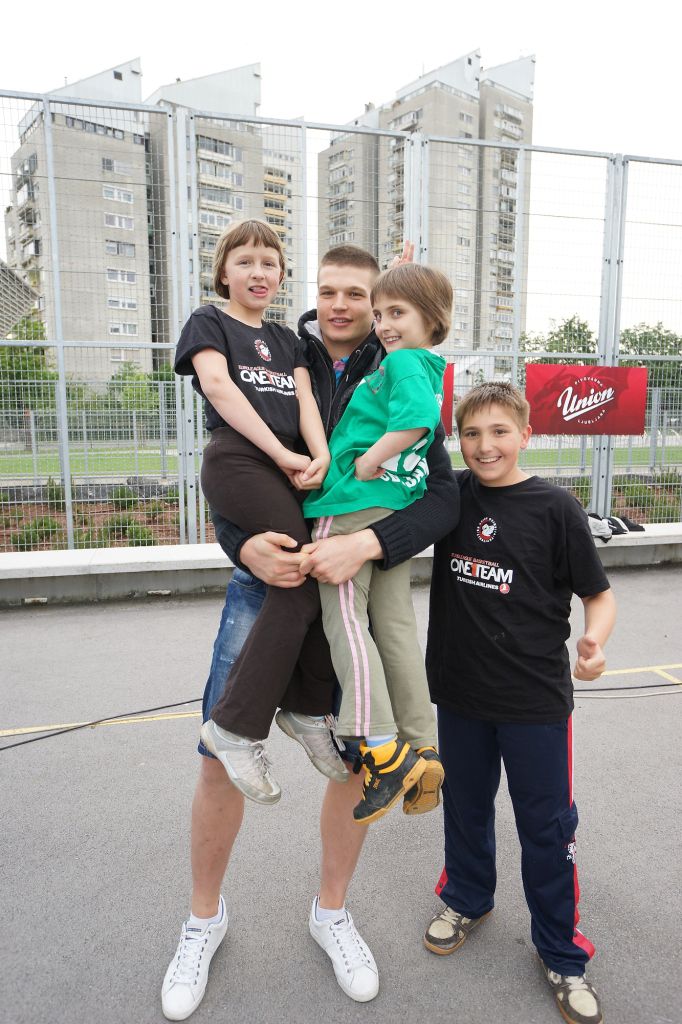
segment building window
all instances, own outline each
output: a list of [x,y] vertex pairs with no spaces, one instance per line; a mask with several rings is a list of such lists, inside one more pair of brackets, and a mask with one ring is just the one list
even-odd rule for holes
[[135,244],[114,240],[105,240],[105,250],[108,255],[124,256],[129,257],[135,257]]
[[126,230],[133,230],[134,226],[134,218],[120,215],[104,213],[104,218],[105,226],[119,228]]
[[[221,230],[224,228],[229,227],[232,222],[232,218],[227,215],[209,211],[201,210],[199,214],[199,219],[201,224],[208,227],[214,227]],[[209,244],[213,245],[214,241],[210,240]]]
[[108,308],[125,309],[129,309],[133,310],[137,309],[137,300],[133,298],[110,297],[108,299]]
[[460,111],[459,116],[460,121],[469,125],[473,124],[474,120],[473,115]]
[[124,80],[123,79],[123,75],[120,71],[114,70],[113,72],[113,76],[115,80],[120,81]]
[[457,236],[457,245],[464,247],[470,247],[471,243],[470,239],[464,236]]
[[227,157],[240,162],[243,158],[242,151],[230,143],[223,140],[211,138],[203,135],[197,135],[196,140],[196,144],[197,150],[203,150]]
[[122,270],[112,268],[108,268],[106,272],[107,276],[107,281],[119,283],[136,283],[136,271]]
[[137,336],[138,332],[138,324],[127,322],[110,322],[109,327],[109,333],[112,335],[118,335]]
[[134,199],[133,192],[130,190],[104,185],[102,191],[103,198],[119,202],[123,202],[132,204]]
[[102,157],[102,168],[103,172],[122,174],[132,174],[133,169],[132,165],[110,158]]

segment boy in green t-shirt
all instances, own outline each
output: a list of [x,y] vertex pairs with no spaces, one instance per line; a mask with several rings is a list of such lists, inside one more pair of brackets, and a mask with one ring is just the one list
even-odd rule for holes
[[[352,533],[412,503],[425,492],[426,454],[439,421],[445,360],[431,350],[448,335],[452,305],[452,287],[441,272],[415,264],[402,264],[381,274],[371,293],[376,331],[387,355],[376,371],[360,382],[330,442],[331,467],[321,489],[308,497],[303,505],[306,517],[318,517],[309,551],[314,549],[316,540]],[[354,809],[354,820],[365,824],[383,815],[405,792],[407,813],[433,809],[439,804],[443,770],[436,752],[436,729],[410,594],[410,572],[408,562],[384,572],[368,561],[353,578],[338,586],[320,583],[324,628],[330,645],[334,667],[343,691],[337,734],[342,738],[358,738],[366,775],[362,801]],[[369,633],[368,608],[371,614],[373,635]]]

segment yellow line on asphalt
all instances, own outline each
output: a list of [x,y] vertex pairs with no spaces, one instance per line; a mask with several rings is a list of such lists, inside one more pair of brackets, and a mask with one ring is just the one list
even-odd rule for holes
[[[102,726],[135,724],[149,722],[201,717],[201,712],[191,711],[129,717],[103,721],[97,724]],[[653,673],[677,685],[682,685],[682,680],[671,675],[665,670],[674,669],[682,669],[682,663],[611,670],[605,671],[600,678],[632,674]],[[87,726],[89,722],[73,722],[0,730],[0,738],[56,731],[66,729]]]
[[[644,666],[636,668],[632,668],[613,670],[603,671],[602,676],[613,676],[651,672],[657,673],[663,670],[682,668],[682,663],[653,666]],[[674,681],[679,682],[679,680]]]
[[[105,720],[92,727],[131,724],[166,720],[201,717],[201,712],[191,712],[169,713],[154,715],[129,717],[112,720]],[[60,723],[56,724],[0,730],[0,737],[10,737],[38,733],[49,732],[85,726],[89,725],[88,721],[82,722]]]
[[657,675],[675,684],[682,685],[682,679],[679,679],[662,670],[663,669],[657,669],[656,672]]

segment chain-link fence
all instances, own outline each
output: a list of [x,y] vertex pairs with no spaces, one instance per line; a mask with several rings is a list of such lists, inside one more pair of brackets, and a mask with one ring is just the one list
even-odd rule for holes
[[[188,379],[176,381],[171,371],[172,349],[187,315],[201,302],[223,303],[211,291],[211,255],[221,230],[244,217],[264,218],[281,237],[287,256],[286,278],[269,315],[295,326],[297,315],[314,304],[317,258],[331,246],[350,242],[370,250],[384,267],[408,237],[416,241],[417,258],[447,272],[455,295],[451,337],[440,349],[455,365],[455,395],[483,379],[511,379],[523,386],[528,361],[645,365],[650,373],[645,434],[638,437],[534,437],[523,465],[574,490],[587,507],[648,522],[680,521],[682,450],[682,296],[677,286],[682,268],[682,164],[606,154],[563,152],[525,145],[519,111],[507,106],[498,141],[426,135],[417,111],[382,128],[310,124],[221,115],[166,104],[155,107],[0,93],[0,197],[4,209],[5,249],[0,268],[0,364],[0,550],[190,542],[212,538],[198,479],[204,438],[201,411]],[[453,463],[462,464],[453,438]]]

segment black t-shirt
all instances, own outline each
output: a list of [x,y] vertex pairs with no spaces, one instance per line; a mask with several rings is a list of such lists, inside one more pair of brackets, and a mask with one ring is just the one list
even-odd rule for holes
[[179,375],[192,375],[193,388],[204,397],[207,430],[226,425],[225,421],[204,396],[192,364],[192,356],[204,349],[214,349],[225,356],[231,378],[271,430],[279,436],[295,439],[299,432],[299,411],[293,371],[297,367],[309,367],[304,345],[292,330],[280,324],[264,321],[260,327],[249,326],[231,317],[209,303],[194,311],[183,328],[176,352],[174,368]]
[[569,619],[572,593],[588,598],[610,588],[591,536],[584,511],[571,494],[534,476],[507,487],[485,487],[467,470],[460,475],[461,511],[459,526],[435,546],[426,661],[432,700],[466,717],[494,721],[549,723],[567,718],[574,705],[568,649],[565,643],[570,634]]

